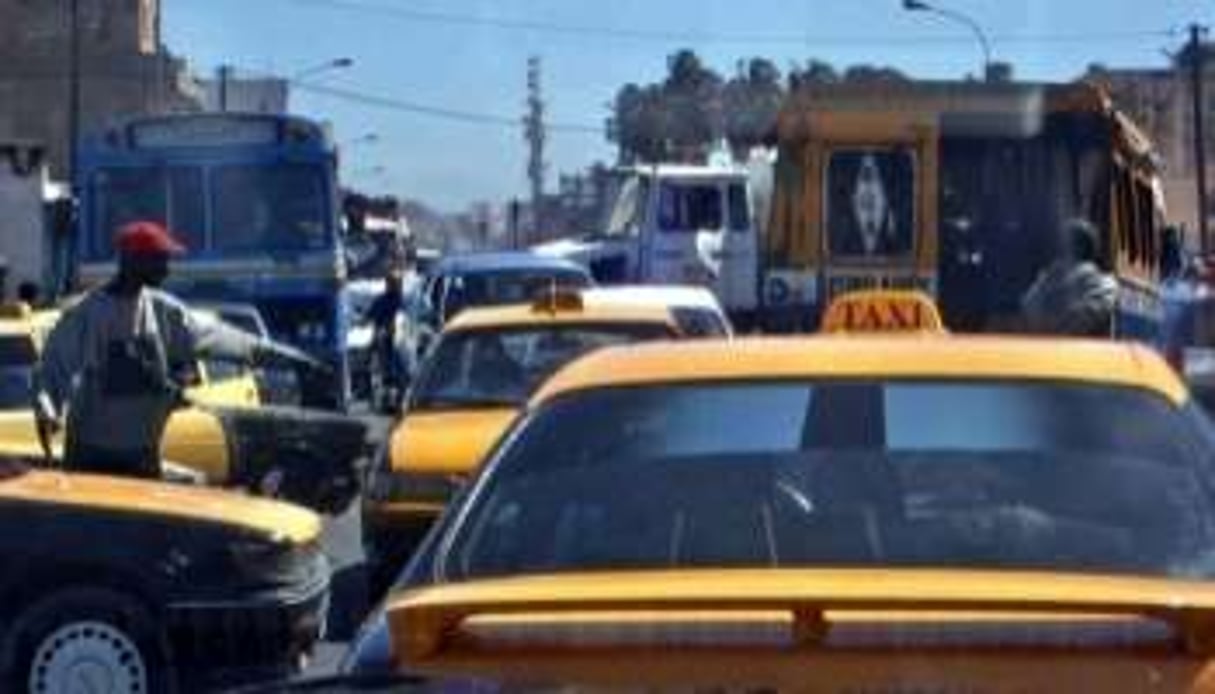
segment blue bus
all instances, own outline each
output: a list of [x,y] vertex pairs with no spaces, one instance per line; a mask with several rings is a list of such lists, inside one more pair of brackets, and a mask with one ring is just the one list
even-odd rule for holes
[[275,338],[306,350],[334,367],[330,377],[301,373],[300,399],[305,406],[344,409],[350,398],[346,354],[345,261],[339,221],[336,149],[325,127],[296,116],[234,113],[199,113],[137,118],[101,132],[82,143],[76,184],[80,202],[78,233],[70,253],[76,286],[87,287],[110,277],[116,260],[112,244],[115,228],[135,219],[152,219],[166,223],[188,247],[188,253],[176,262],[168,288],[187,300],[250,304],[258,307]]

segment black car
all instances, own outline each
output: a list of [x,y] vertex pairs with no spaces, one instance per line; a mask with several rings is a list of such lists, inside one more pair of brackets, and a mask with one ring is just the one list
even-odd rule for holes
[[293,674],[322,634],[331,572],[319,543],[321,523],[313,513],[285,504],[220,491],[135,480],[27,469],[14,463],[0,463],[0,551],[6,559],[0,572],[0,690],[7,692],[167,692],[219,687]]

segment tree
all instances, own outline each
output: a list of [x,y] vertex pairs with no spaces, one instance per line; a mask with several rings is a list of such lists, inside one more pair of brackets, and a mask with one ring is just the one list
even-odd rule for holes
[[909,81],[908,77],[900,71],[892,67],[886,66],[862,65],[851,66],[844,72],[843,79],[847,83],[868,84],[884,84],[901,83]]
[[840,78],[839,74],[831,64],[817,59],[810,59],[804,69],[791,71],[789,78],[791,90],[803,85],[832,84],[839,82]]
[[722,100],[725,136],[736,150],[745,150],[764,141],[774,126],[785,95],[780,71],[772,62],[761,58],[753,58],[747,63],[741,65],[737,75],[725,85],[722,92]]
[[697,54],[690,50],[680,50],[667,58],[667,73],[661,82],[647,85],[629,84],[618,90],[608,125],[608,140],[617,143],[621,162],[670,160],[690,152],[704,152],[713,143],[724,137],[738,150],[762,141],[774,124],[785,95],[781,72],[769,59],[757,58],[738,62],[734,75],[728,81],[703,63]]

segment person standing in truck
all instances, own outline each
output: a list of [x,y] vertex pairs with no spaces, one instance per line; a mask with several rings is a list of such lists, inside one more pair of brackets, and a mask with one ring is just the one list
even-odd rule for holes
[[1032,333],[1095,337],[1110,337],[1113,333],[1119,288],[1116,280],[1100,267],[1100,245],[1097,232],[1091,223],[1082,219],[1073,219],[1064,224],[1062,236],[1063,246],[1058,258],[1044,269],[1023,296],[1022,307],[1027,326]]
[[47,339],[35,375],[35,411],[41,437],[65,428],[64,467],[69,470],[140,477],[160,477],[159,442],[172,410],[182,402],[182,389],[192,381],[196,362],[202,354],[249,360],[271,355],[277,348],[259,338],[216,322],[197,321],[183,302],[159,288],[169,275],[169,258],[186,250],[162,224],[142,220],[122,226],[115,238],[119,264],[115,275],[104,285],[87,293],[64,312]]

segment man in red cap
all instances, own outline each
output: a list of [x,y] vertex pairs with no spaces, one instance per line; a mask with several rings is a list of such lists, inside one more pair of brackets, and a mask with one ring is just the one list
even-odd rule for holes
[[197,321],[184,303],[159,288],[169,275],[169,258],[186,250],[161,223],[140,220],[121,227],[115,239],[118,261],[117,273],[108,283],[84,295],[78,302],[66,310],[47,339],[36,374],[36,410],[41,432],[65,427],[64,465],[68,469],[108,474],[160,477],[159,443],[168,417],[181,400],[181,390],[201,354],[251,359],[268,349],[258,338],[216,322]]

